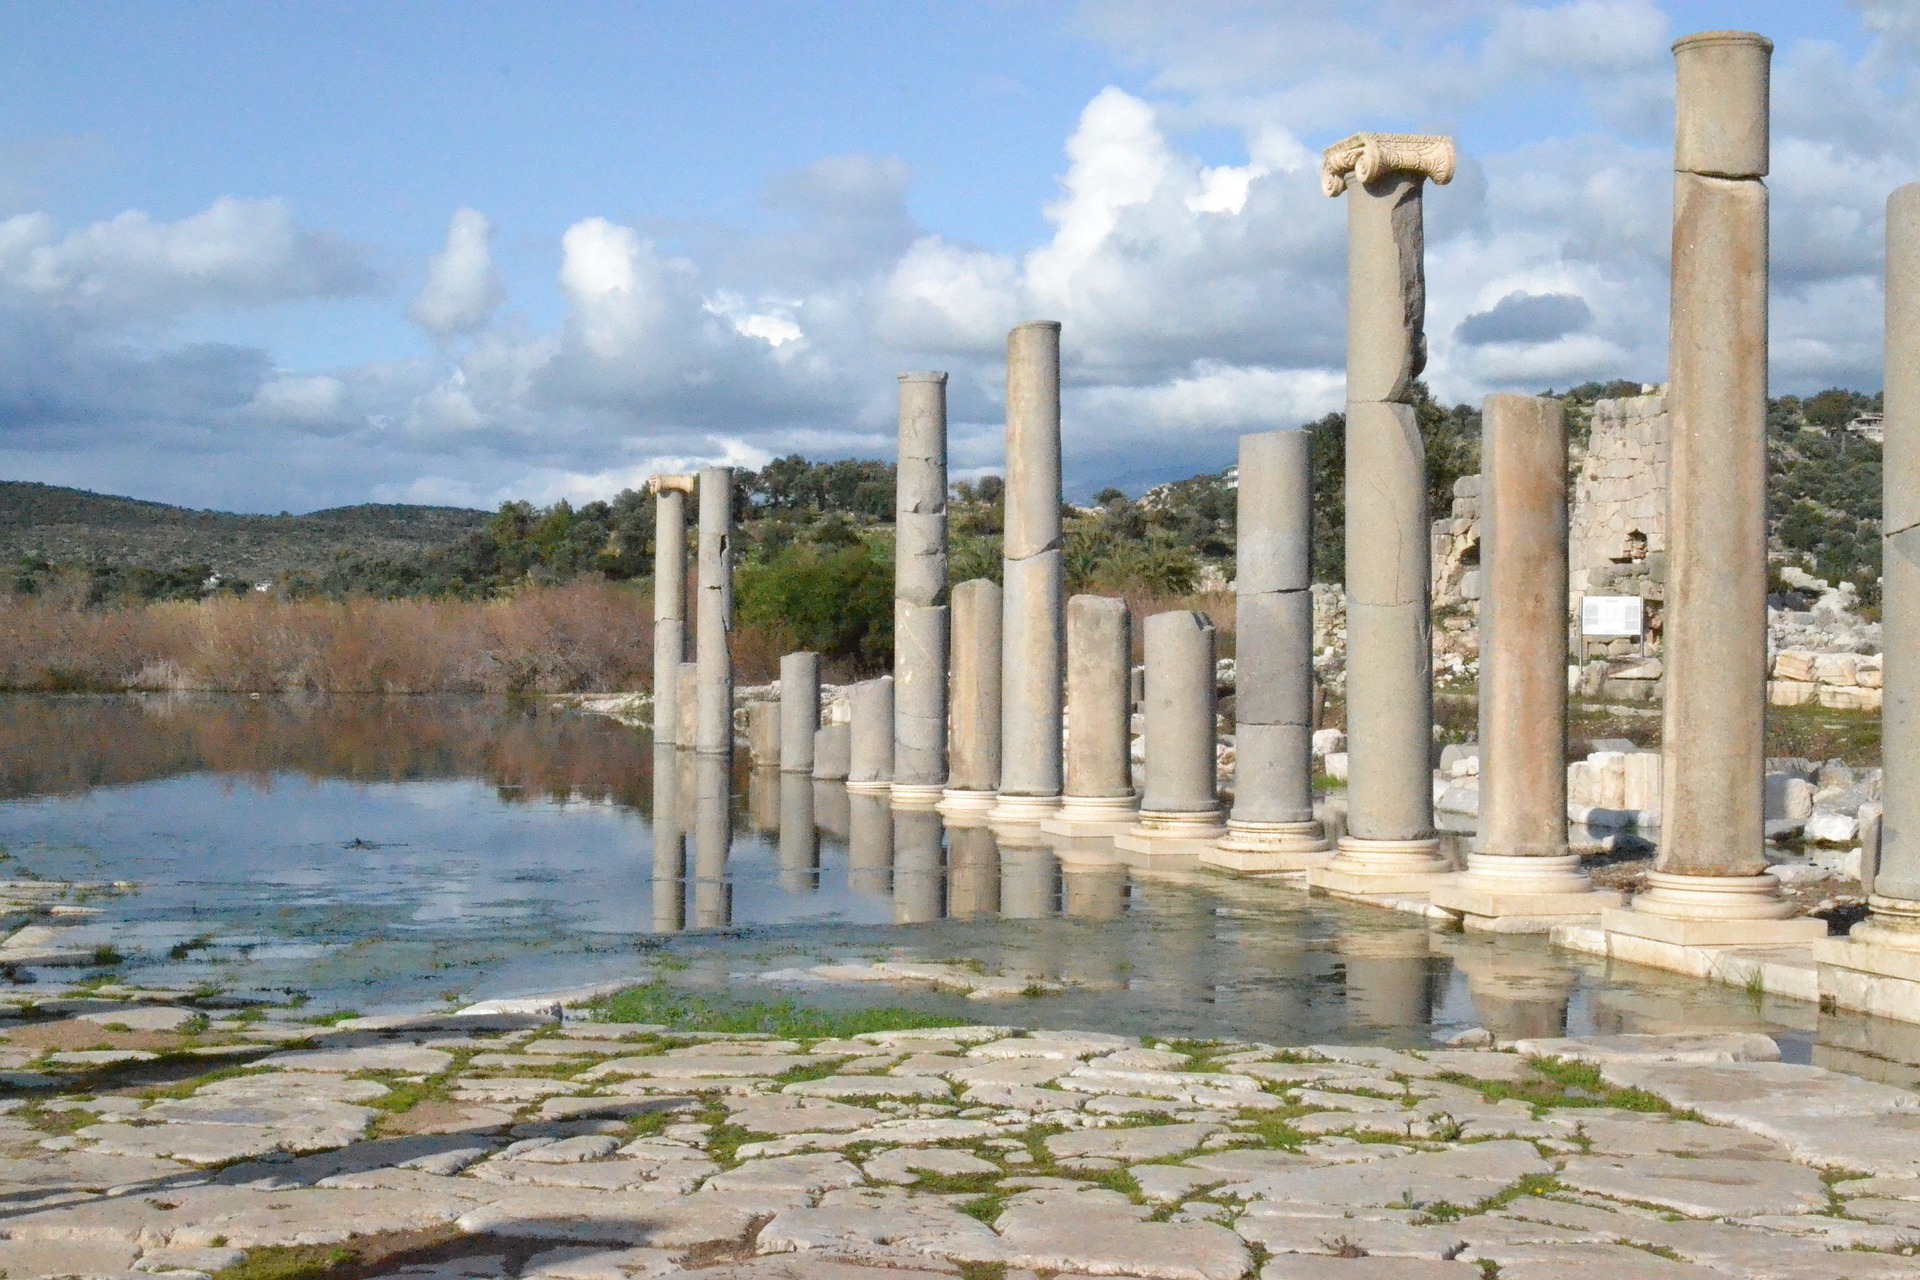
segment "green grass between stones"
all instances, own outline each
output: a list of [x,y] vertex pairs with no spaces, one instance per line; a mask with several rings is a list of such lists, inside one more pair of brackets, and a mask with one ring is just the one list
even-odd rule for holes
[[733,1033],[761,1033],[798,1040],[845,1038],[865,1033],[960,1025],[957,1018],[894,1007],[842,1010],[803,1007],[791,1001],[758,1002],[713,998],[673,989],[663,982],[655,981],[631,987],[592,1003],[598,1018],[615,1023],[667,1024],[676,1030]]

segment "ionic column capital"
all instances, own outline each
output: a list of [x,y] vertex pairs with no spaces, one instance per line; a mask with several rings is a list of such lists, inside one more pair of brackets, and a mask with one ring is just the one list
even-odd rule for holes
[[693,496],[697,486],[697,476],[689,473],[652,476],[647,482],[647,491],[651,494],[657,495],[664,492],[677,492]]
[[1393,171],[1412,173],[1444,185],[1451,181],[1456,168],[1456,154],[1452,138],[1440,135],[1358,133],[1326,148],[1323,154],[1322,187],[1328,197],[1337,197],[1345,191],[1350,175],[1365,186]]

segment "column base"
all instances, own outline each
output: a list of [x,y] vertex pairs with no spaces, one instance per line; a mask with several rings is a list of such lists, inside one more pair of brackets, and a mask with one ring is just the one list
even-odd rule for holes
[[1465,873],[1432,889],[1430,904],[1459,916],[1463,927],[1469,931],[1504,933],[1548,933],[1557,925],[1597,919],[1604,909],[1621,907],[1623,897],[1618,891],[1596,889],[1581,868],[1579,855],[1535,856],[1468,854]]
[[1223,811],[1217,807],[1208,810],[1188,811],[1140,811],[1138,821],[1124,833],[1114,837],[1114,850],[1142,861],[1197,859],[1201,853],[1212,848],[1226,829],[1222,823]]
[[987,816],[988,823],[997,828],[1034,829],[1036,833],[1040,822],[1058,811],[1061,805],[1061,796],[1029,796],[1000,793]]
[[1267,822],[1229,818],[1227,833],[1210,849],[1199,854],[1201,865],[1243,873],[1303,872],[1328,861],[1330,846],[1321,823],[1316,820],[1296,822]]
[[1819,990],[1822,1003],[1831,1002],[1835,1007],[1912,1023],[1920,1023],[1920,902],[1870,895],[1871,918],[1854,926],[1847,938],[1829,938],[1815,943],[1813,950],[1819,969]]
[[1308,869],[1308,885],[1339,897],[1395,897],[1424,896],[1454,873],[1451,862],[1441,853],[1438,836],[1407,840],[1379,840],[1347,836],[1339,840],[1335,856],[1321,866]]
[[1605,910],[1601,926],[1608,933],[1681,947],[1710,946],[1770,947],[1806,945],[1826,937],[1826,923],[1818,919],[1792,916],[1793,906],[1779,895],[1778,882],[1768,875],[1738,876],[1701,876],[1652,871],[1647,874],[1648,887],[1626,907]]
[[869,794],[882,795],[890,793],[894,785],[889,781],[877,781],[873,780],[855,781],[850,780],[845,783],[847,792],[854,794]]
[[945,787],[941,784],[906,784],[895,782],[890,787],[891,806],[898,809],[931,810],[939,806],[945,794]]
[[1133,796],[1111,797],[1081,797],[1068,795],[1063,797],[1056,813],[1041,820],[1040,826],[1043,833],[1071,838],[1104,837],[1120,835],[1131,829],[1137,821],[1138,799]]
[[996,791],[946,788],[942,792],[937,808],[940,813],[948,817],[971,816],[983,817],[993,809],[999,797]]

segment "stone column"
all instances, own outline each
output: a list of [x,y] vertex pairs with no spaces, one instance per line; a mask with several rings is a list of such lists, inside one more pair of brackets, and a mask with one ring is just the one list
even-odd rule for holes
[[849,791],[881,794],[890,791],[894,764],[894,680],[890,675],[852,685],[848,691],[851,754],[847,783]]
[[696,655],[699,678],[695,750],[703,754],[730,756],[733,749],[732,678],[730,640],[733,617],[732,553],[732,469],[728,467],[703,467],[699,477],[698,597]]
[[1596,892],[1567,843],[1566,725],[1568,602],[1568,518],[1565,415],[1559,400],[1509,394],[1489,396],[1483,408],[1482,446],[1479,752],[1479,836],[1466,873],[1432,890],[1432,905],[1460,914],[1466,927],[1501,932],[1541,932],[1620,903],[1617,892]]
[[813,778],[820,781],[844,782],[849,778],[852,758],[851,725],[843,723],[823,725],[815,732]]
[[801,773],[786,772],[779,775],[780,807],[778,856],[780,885],[785,892],[797,895],[814,893],[819,886],[820,846],[815,820],[814,782]]
[[949,619],[948,592],[946,376],[945,372],[899,374],[895,613],[893,805],[931,807],[940,801],[946,780]]
[[653,931],[657,933],[679,933],[685,926],[685,836],[680,804],[676,753],[672,747],[657,742],[654,750],[652,788],[652,829],[653,855],[651,897]]
[[1216,632],[1204,614],[1178,611],[1150,616],[1145,624],[1145,786],[1137,825],[1115,839],[1115,851],[1144,858],[1193,858],[1225,832],[1217,792],[1216,715]]
[[1671,419],[1668,582],[1663,627],[1664,688],[1662,830],[1656,866],[1630,908],[1606,912],[1606,929],[1666,947],[1721,944],[1782,945],[1825,937],[1824,921],[1787,919],[1794,909],[1764,870],[1764,714],[1766,702],[1766,428],[1768,365],[1768,199],[1770,42],[1751,33],[1713,32],[1683,38],[1673,46],[1678,70],[1668,408]]
[[1059,375],[1060,323],[1040,320],[1013,329],[1008,342],[1004,589],[1002,660],[1002,757],[998,800],[991,816],[999,824],[1034,824],[1058,808],[1062,789],[1063,631],[1064,575],[1062,540],[1061,424]]
[[820,698],[818,657],[816,653],[803,651],[784,655],[781,661],[780,692],[781,721],[780,736],[780,769],[788,773],[811,773],[814,765],[814,739],[820,725]]
[[1878,860],[1869,895],[1870,917],[1852,928],[1849,938],[1816,943],[1822,998],[1844,1008],[1920,1022],[1920,183],[1896,189],[1887,204],[1882,622],[1884,645],[1882,736],[1883,777]]
[[1322,177],[1327,195],[1348,194],[1349,226],[1346,439],[1346,492],[1348,639],[1348,831],[1329,863],[1308,870],[1309,883],[1340,895],[1425,893],[1452,866],[1440,849],[1432,818],[1432,706],[1429,534],[1424,448],[1413,403],[1413,385],[1425,365],[1423,185],[1450,181],[1456,163],[1451,138],[1429,136],[1360,134],[1326,149]]
[[1070,837],[1118,835],[1132,828],[1139,807],[1131,775],[1131,696],[1132,627],[1130,613],[1124,600],[1079,594],[1069,599],[1066,616],[1067,647],[1065,792],[1059,813],[1042,821],[1043,832]]
[[731,885],[727,869],[732,837],[730,760],[726,755],[710,753],[694,756],[695,786],[693,824],[693,926],[700,928],[719,928],[731,923]]
[[686,495],[693,490],[694,477],[687,475],[666,475],[650,478],[649,487],[656,499],[656,524],[654,577],[654,735],[656,743],[676,744],[678,728],[678,667],[685,657],[686,593]]
[[1002,594],[999,585],[987,579],[976,579],[958,584],[952,591],[952,624],[949,773],[940,808],[944,814],[983,813],[991,809],[996,798],[1001,768],[1001,670]]
[[677,727],[675,745],[682,749],[693,750],[697,739],[699,676],[698,663],[684,660],[678,665],[675,702]]
[[760,699],[747,704],[747,734],[750,766],[753,771],[778,771],[781,762],[782,708],[778,699]]
[[1236,762],[1233,806],[1227,834],[1215,849],[1202,852],[1201,863],[1238,871],[1303,871],[1329,847],[1320,823],[1314,819],[1312,786],[1313,672],[1313,610],[1311,584],[1312,496],[1312,436],[1302,429],[1247,435],[1240,438],[1237,494],[1236,621]]

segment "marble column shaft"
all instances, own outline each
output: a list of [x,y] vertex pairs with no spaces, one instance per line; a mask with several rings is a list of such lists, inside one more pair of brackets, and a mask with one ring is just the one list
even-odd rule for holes
[[1664,696],[1662,826],[1657,872],[1715,877],[1756,876],[1764,872],[1764,716],[1766,700],[1766,433],[1768,358],[1767,60],[1772,45],[1742,33],[1711,33],[1675,44],[1678,73],[1668,408],[1672,425],[1667,595],[1663,617]]
[[1130,682],[1132,643],[1131,615],[1124,600],[1091,595],[1075,595],[1067,603],[1067,730],[1065,792],[1070,799],[1132,799]]
[[898,461],[897,467],[893,779],[898,787],[928,790],[936,795],[947,776],[946,744],[949,653],[946,373],[931,372],[899,374]]
[[1003,632],[1000,794],[1004,797],[1056,799],[1062,791],[1062,726],[1064,661],[1060,382],[1060,324],[1042,320],[1013,329],[1008,342]]
[[685,494],[656,485],[656,522],[654,576],[654,635],[653,680],[655,741],[670,745],[676,743],[678,726],[677,693],[678,665],[685,659],[686,535]]
[[781,659],[780,692],[781,721],[780,744],[780,767],[783,772],[811,773],[814,762],[814,739],[820,725],[820,688],[818,654],[806,651],[785,654]]
[[1348,188],[1349,253],[1346,481],[1348,668],[1349,835],[1362,840],[1419,841],[1433,836],[1431,776],[1432,704],[1428,511],[1424,448],[1412,401],[1412,385],[1425,365],[1423,179],[1418,173],[1391,172]]
[[948,789],[992,794],[998,788],[1001,766],[1001,681],[1002,595],[999,585],[987,579],[975,579],[955,585],[952,592],[951,717]]
[[1152,615],[1145,623],[1146,690],[1145,709],[1145,786],[1141,807],[1143,819],[1150,814],[1217,814],[1216,691],[1216,631],[1204,614],[1177,611]]
[[1312,821],[1313,609],[1311,587],[1311,434],[1292,429],[1249,435],[1240,438],[1237,503],[1236,600],[1236,766],[1232,817],[1235,823],[1300,823]]
[[825,724],[815,733],[813,779],[829,782],[844,782],[849,778],[852,757],[851,738],[851,727],[848,723]]
[[850,764],[847,781],[851,788],[886,789],[892,781],[894,766],[894,679],[889,675],[851,685],[848,690],[851,733]]
[[697,742],[699,697],[699,670],[696,661],[682,661],[677,668],[675,707],[676,731],[673,741],[678,748],[692,750]]
[[1560,858],[1567,855],[1566,737],[1568,565],[1567,447],[1563,407],[1558,400],[1507,394],[1487,397],[1482,417],[1481,634],[1479,729],[1480,755],[1479,853],[1506,857]]
[[1910,184],[1895,191],[1887,204],[1887,226],[1883,566],[1884,705],[1882,715],[1883,804],[1880,859],[1873,887],[1876,920],[1899,912],[1910,930],[1920,930],[1920,184]]
[[699,678],[695,750],[706,755],[730,755],[733,749],[732,680],[730,636],[733,620],[732,556],[731,552],[733,471],[728,467],[702,468],[699,483],[698,602],[696,656]]

